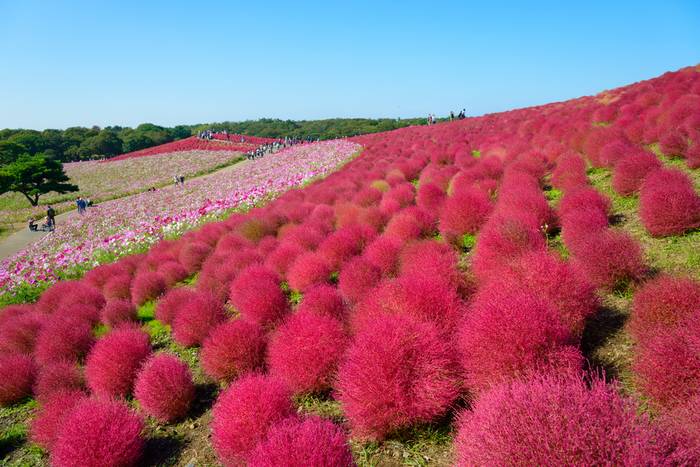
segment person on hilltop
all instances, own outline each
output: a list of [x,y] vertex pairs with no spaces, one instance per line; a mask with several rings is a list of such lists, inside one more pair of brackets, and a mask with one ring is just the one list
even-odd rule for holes
[[185,177],[181,175],[179,177],[180,184],[184,187]]
[[85,213],[86,209],[86,204],[85,200],[81,197],[79,196],[76,201],[78,212],[81,215]]
[[179,177],[178,175],[174,175],[173,177],[175,184],[175,186],[179,185]]
[[37,231],[38,229],[38,227],[34,218],[32,217],[30,217],[28,222],[28,226],[30,231]]
[[47,208],[46,215],[47,221],[47,225],[50,231],[54,230],[55,228],[55,219],[56,213],[54,209],[53,209],[51,205],[50,204]]

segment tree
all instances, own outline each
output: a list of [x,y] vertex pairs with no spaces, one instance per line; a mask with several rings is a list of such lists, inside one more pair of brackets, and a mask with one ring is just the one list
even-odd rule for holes
[[37,206],[40,195],[50,192],[65,193],[77,191],[78,186],[68,183],[69,179],[65,173],[61,163],[42,154],[31,156],[24,154],[15,161],[0,168],[0,194],[11,191],[22,193],[33,206]]
[[8,164],[16,160],[18,157],[27,152],[27,149],[23,145],[10,141],[0,141],[0,164]]

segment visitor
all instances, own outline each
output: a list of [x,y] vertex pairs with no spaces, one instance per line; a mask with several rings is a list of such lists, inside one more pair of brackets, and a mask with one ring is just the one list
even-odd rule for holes
[[38,229],[38,227],[36,223],[34,218],[29,218],[28,225],[30,231],[37,231]]
[[175,185],[176,187],[179,183],[179,177],[178,175],[174,175],[174,179]]
[[55,229],[55,218],[56,214],[54,209],[53,209],[51,205],[50,204],[47,208],[46,215],[47,225],[50,231]]
[[76,201],[78,212],[81,215],[85,213],[86,204],[85,200],[82,199],[82,197],[78,197]]
[[184,176],[180,175],[179,180],[181,185],[184,186],[185,178]]
[[455,115],[453,111],[450,111],[450,113],[449,120],[452,121],[455,119]]

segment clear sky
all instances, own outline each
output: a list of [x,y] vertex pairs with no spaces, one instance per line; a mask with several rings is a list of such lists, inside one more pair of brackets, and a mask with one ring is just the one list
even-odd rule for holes
[[567,99],[650,78],[667,71],[700,63],[700,1],[554,1],[550,2],[446,1],[228,1],[191,2],[165,1],[74,1],[0,0],[0,128],[62,128],[78,125],[134,125],[145,122],[167,125],[260,118],[307,119],[338,117],[418,117],[430,112],[442,115],[465,108],[473,115]]

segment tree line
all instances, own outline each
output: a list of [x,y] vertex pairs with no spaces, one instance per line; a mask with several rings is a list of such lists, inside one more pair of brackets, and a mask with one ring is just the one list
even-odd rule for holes
[[62,162],[78,161],[104,157],[108,158],[121,154],[151,147],[187,137],[206,129],[256,136],[278,138],[288,137],[320,139],[322,140],[391,130],[411,125],[424,124],[424,119],[373,119],[356,118],[352,119],[335,119],[300,121],[273,119],[263,119],[251,121],[210,123],[164,127],[148,123],[141,124],[134,128],[117,126],[99,127],[72,127],[64,130],[48,129],[42,131],[22,129],[0,129],[0,165],[9,164],[24,155],[42,155],[47,158]]

